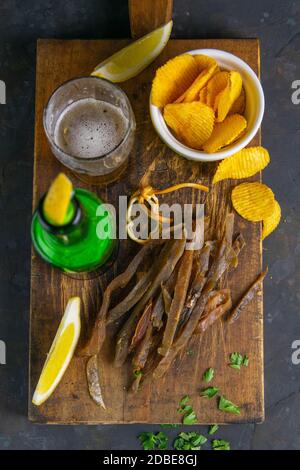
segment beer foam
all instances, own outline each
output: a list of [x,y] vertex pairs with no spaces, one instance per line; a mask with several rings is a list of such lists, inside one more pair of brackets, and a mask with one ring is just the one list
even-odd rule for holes
[[121,109],[109,103],[92,98],[85,98],[72,103],[66,107],[57,120],[54,131],[54,139],[56,144],[67,154],[83,158],[93,158],[104,155],[110,152],[120,144],[124,137],[128,126],[128,121]]

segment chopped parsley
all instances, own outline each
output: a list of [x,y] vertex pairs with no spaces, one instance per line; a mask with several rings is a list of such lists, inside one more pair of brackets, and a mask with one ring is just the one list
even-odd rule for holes
[[208,433],[209,435],[213,435],[219,428],[220,427],[216,424],[213,424],[209,426]]
[[218,408],[222,411],[235,414],[240,414],[240,408],[236,405],[230,401],[225,398],[224,396],[220,396],[219,404]]
[[188,405],[189,399],[190,401],[190,396],[186,395],[180,400],[179,405],[178,412],[182,414],[183,414],[183,424],[189,425],[194,424],[196,424],[198,421],[197,417],[192,407],[193,406]]
[[166,450],[168,447],[168,438],[164,432],[153,433],[151,432],[144,432],[139,435],[139,439],[144,450],[153,450],[157,449],[162,450]]
[[242,354],[238,352],[234,352],[230,354],[230,362],[229,366],[232,368],[240,370],[240,369],[242,365],[247,366],[248,366],[249,362],[249,359],[247,355],[243,356],[242,355]]
[[203,380],[207,383],[208,383],[213,379],[214,375],[214,370],[213,368],[209,368],[204,372],[203,376]]
[[212,449],[215,450],[230,450],[230,443],[227,441],[219,439],[216,439],[212,440]]
[[220,390],[216,387],[209,387],[207,388],[201,392],[201,396],[204,397],[206,397],[210,399],[214,397],[219,391]]
[[186,432],[183,432],[179,433],[175,440],[173,444],[174,449],[179,450],[200,450],[202,445],[207,441],[206,437],[196,432],[192,432],[184,433]]

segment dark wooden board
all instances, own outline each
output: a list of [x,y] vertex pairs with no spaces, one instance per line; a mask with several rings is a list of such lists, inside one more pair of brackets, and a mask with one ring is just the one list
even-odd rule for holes
[[[89,397],[85,375],[86,357],[81,346],[58,387],[48,401],[39,408],[31,404],[31,397],[69,296],[78,295],[83,299],[83,342],[101,302],[102,289],[112,277],[123,270],[138,248],[132,241],[122,241],[118,258],[112,270],[103,277],[87,281],[73,280],[46,264],[32,252],[31,303],[29,413],[30,420],[42,423],[101,423],[166,422],[171,423],[180,422],[180,416],[177,412],[178,401],[185,393],[190,395],[200,423],[261,422],[264,418],[263,366],[263,320],[262,297],[257,297],[247,309],[237,323],[231,326],[220,321],[207,331],[201,340],[197,339],[189,347],[194,351],[193,355],[184,354],[178,358],[165,378],[157,384],[150,384],[133,398],[124,388],[128,383],[129,368],[114,369],[111,364],[111,340],[106,342],[101,358],[100,367],[107,410],[97,407]],[[257,40],[208,40],[171,40],[157,60],[137,77],[120,85],[130,97],[137,121],[136,139],[125,178],[106,188],[88,187],[110,203],[117,204],[119,195],[130,195],[144,174],[154,186],[163,187],[181,181],[199,181],[209,183],[216,164],[199,164],[190,162],[176,155],[161,142],[153,129],[149,114],[148,103],[150,87],[156,68],[172,57],[189,50],[200,48],[217,48],[231,52],[245,60],[259,75],[259,45]],[[36,115],[33,198],[33,208],[59,171],[65,171],[77,187],[87,187],[59,163],[52,154],[43,131],[42,118],[43,109],[52,91],[64,81],[77,76],[88,75],[96,64],[127,44],[130,40],[39,40],[37,51]],[[242,230],[248,244],[241,255],[239,267],[228,279],[235,301],[261,270],[262,260],[261,224],[249,223],[236,216],[236,230]],[[225,414],[217,410],[216,399],[208,400],[199,398],[202,372],[210,366],[216,369],[215,383],[225,396],[242,407],[241,415]],[[229,180],[217,185],[210,191],[206,205],[212,217],[212,231],[223,219],[230,206],[230,192],[236,182]],[[246,352],[250,358],[249,366],[239,372],[228,367],[228,354],[234,351]],[[199,201],[199,192],[191,190],[185,190],[169,196],[168,201],[179,197],[181,202]],[[258,134],[251,144],[257,144],[261,141]]]

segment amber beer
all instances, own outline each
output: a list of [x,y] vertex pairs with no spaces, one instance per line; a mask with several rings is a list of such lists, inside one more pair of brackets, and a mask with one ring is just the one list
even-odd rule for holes
[[56,90],[50,98],[44,113],[44,127],[54,155],[65,165],[74,171],[78,177],[84,181],[94,184],[111,182],[119,178],[126,167],[134,139],[135,121],[132,109],[128,99],[124,92],[117,86],[103,79],[96,77],[82,77],[65,83]]

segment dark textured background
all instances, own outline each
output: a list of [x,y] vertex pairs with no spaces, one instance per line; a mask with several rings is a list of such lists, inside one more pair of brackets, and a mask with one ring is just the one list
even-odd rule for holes
[[[30,424],[27,420],[27,387],[30,251],[29,227],[31,215],[36,38],[105,38],[130,36],[127,5],[127,0],[67,0],[61,1],[7,0],[0,2],[0,78],[7,84],[7,105],[0,105],[0,338],[7,343],[7,366],[0,365],[0,449],[134,449],[139,447],[137,436],[143,430],[159,430],[158,426],[133,425],[113,426],[42,426]],[[265,282],[265,375],[266,423],[222,427],[218,435],[231,441],[233,449],[300,449],[300,367],[291,363],[291,343],[300,337],[300,271],[298,267],[300,252],[299,182],[300,160],[298,152],[300,141],[299,115],[300,107],[291,103],[291,82],[300,78],[300,1],[276,0],[174,0],[174,19],[173,38],[205,38],[258,37],[261,41],[262,80],[266,97],[266,111],[263,123],[263,143],[271,152],[271,164],[264,172],[264,181],[274,189],[283,211],[283,219],[279,229],[264,242],[264,261],[269,267],[270,274]],[[176,435],[177,430],[166,430],[170,436]]]

